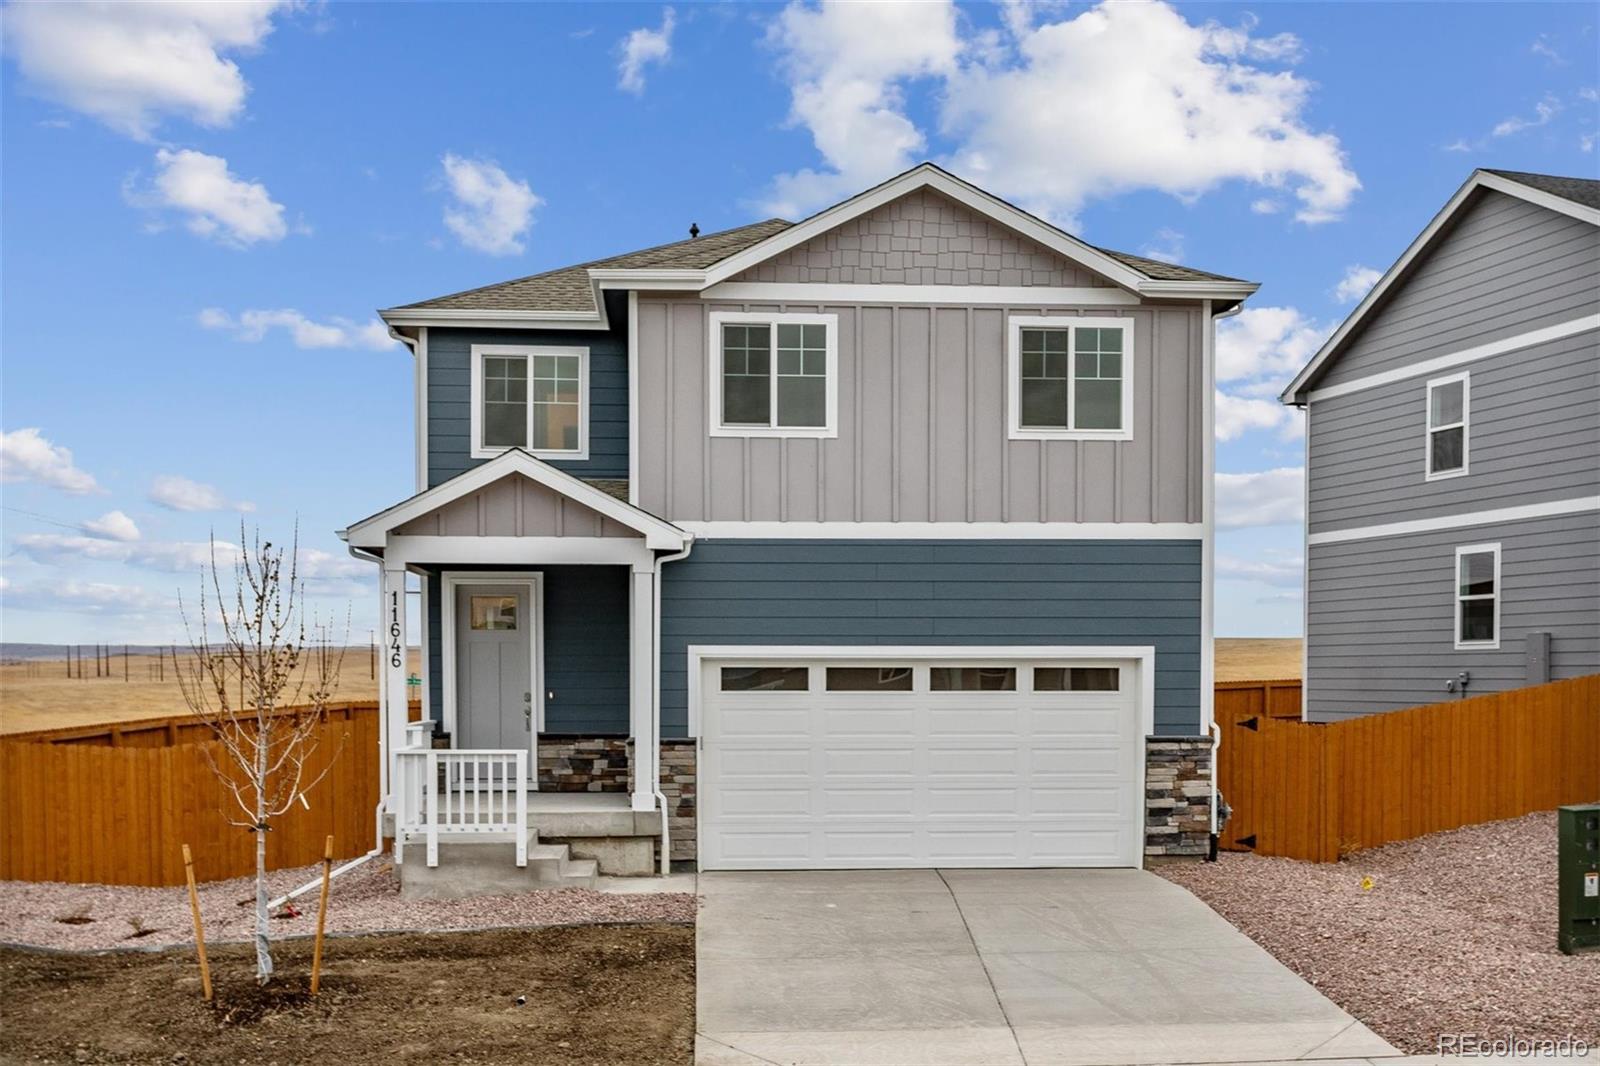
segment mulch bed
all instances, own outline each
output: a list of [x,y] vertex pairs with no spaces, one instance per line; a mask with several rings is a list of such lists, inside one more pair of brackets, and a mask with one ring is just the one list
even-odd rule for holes
[[688,1064],[692,1058],[694,1019],[694,931],[691,925],[654,924],[350,937],[327,942],[321,995],[313,999],[307,992],[312,945],[304,940],[278,944],[273,952],[278,974],[264,990],[254,985],[254,952],[245,945],[220,946],[211,951],[216,1004],[203,1003],[194,954],[185,950],[69,956],[0,948],[0,999],[4,1015],[0,1060],[6,1063],[148,1063],[232,1066],[237,1063],[332,1063],[342,1066],[447,1061],[451,1063]]
[[1215,864],[1166,865],[1156,872],[1190,890],[1339,1005],[1404,1051],[1434,1054],[1441,1034],[1474,1034],[1485,1039],[1580,1039],[1600,1047],[1600,955],[1564,956],[1556,948],[1556,817],[1552,811],[1464,828],[1357,853],[1334,865],[1225,852]]

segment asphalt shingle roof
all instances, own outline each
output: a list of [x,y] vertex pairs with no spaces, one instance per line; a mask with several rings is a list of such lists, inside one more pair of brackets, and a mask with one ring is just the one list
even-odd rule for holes
[[1600,180],[1486,168],[1488,173],[1492,173],[1527,186],[1590,208],[1600,209]]

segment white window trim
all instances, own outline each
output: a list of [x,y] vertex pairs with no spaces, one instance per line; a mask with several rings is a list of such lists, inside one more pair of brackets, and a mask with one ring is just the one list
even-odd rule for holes
[[[1466,371],[1428,380],[1426,384],[1424,417],[1425,429],[1424,439],[1425,481],[1441,480],[1465,476],[1469,471],[1470,454],[1470,373]],[[1462,464],[1459,468],[1445,471],[1434,471],[1432,464],[1432,436],[1437,431],[1458,427],[1462,428]],[[1432,396],[1435,389],[1459,381],[1462,386],[1462,415],[1459,423],[1448,423],[1435,427],[1432,422]]]
[[490,459],[515,449],[510,447],[486,446],[483,442],[483,414],[482,407],[484,358],[492,356],[525,356],[530,360],[527,411],[527,441],[532,441],[534,403],[533,399],[531,359],[535,356],[576,356],[579,360],[579,447],[574,450],[535,449],[530,447],[519,449],[541,459],[570,460],[587,460],[589,456],[589,408],[590,363],[588,347],[574,346],[480,345],[472,345],[470,352],[470,388],[471,456],[477,459]]
[[[1454,647],[1458,650],[1492,650],[1500,648],[1502,603],[1504,592],[1501,575],[1501,543],[1494,543],[1460,546],[1455,549],[1455,560],[1452,575],[1451,622]],[[1462,641],[1461,636],[1461,621],[1460,608],[1464,598],[1460,590],[1462,557],[1467,554],[1492,553],[1494,561],[1493,623],[1494,627],[1494,639],[1489,641]]]
[[[1008,438],[1015,440],[1100,440],[1123,441],[1133,440],[1134,324],[1131,318],[1062,316],[1012,316],[1008,320],[1007,370]],[[1115,430],[1093,429],[1062,429],[1023,427],[1021,423],[1021,333],[1024,328],[1117,328],[1123,335],[1121,428]],[[1075,407],[1076,363],[1074,346],[1069,344],[1068,410],[1070,424]]]
[[[710,312],[709,317],[708,364],[710,436],[718,437],[838,438],[838,316],[834,314],[783,312]],[[821,427],[800,427],[725,425],[723,420],[722,355],[723,324],[753,324],[774,325],[774,342],[771,355],[772,387],[774,391],[772,417],[776,419],[777,350],[775,340],[775,327],[780,324],[821,325],[826,326],[825,385],[825,425]]]

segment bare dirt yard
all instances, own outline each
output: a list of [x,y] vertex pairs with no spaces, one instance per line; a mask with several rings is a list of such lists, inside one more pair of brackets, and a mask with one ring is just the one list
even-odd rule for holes
[[1215,642],[1215,669],[1217,682],[1298,679],[1302,672],[1302,641],[1298,638],[1217,638]]
[[1216,864],[1163,865],[1157,872],[1190,890],[1334,1001],[1403,1051],[1434,1054],[1441,1034],[1476,1034],[1482,1038],[1583,1039],[1592,1047],[1600,1044],[1600,956],[1563,956],[1556,947],[1556,816],[1546,811],[1517,819],[1473,826],[1360,852],[1335,865],[1224,852]]
[[328,941],[321,995],[313,999],[307,992],[312,943],[299,939],[278,949],[279,977],[262,992],[253,983],[253,954],[241,944],[212,950],[216,1003],[203,1003],[193,952],[181,950],[67,956],[0,948],[0,1003],[5,1004],[0,1060],[7,1063],[176,1063],[225,1066],[241,1063],[337,1063],[341,1066],[446,1061],[454,1063],[687,1064],[692,1058],[694,994],[694,932],[691,925],[571,926],[567,927],[467,933],[362,936]]

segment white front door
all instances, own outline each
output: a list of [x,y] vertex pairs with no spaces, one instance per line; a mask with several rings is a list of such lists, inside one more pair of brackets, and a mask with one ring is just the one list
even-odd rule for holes
[[536,623],[529,609],[529,586],[518,584],[460,584],[455,591],[456,666],[456,749],[532,749],[534,737],[532,664],[530,650],[533,645],[530,627]]
[[1144,820],[1139,665],[1137,661],[1000,659],[990,661],[856,657],[845,660],[707,660],[700,675],[699,838],[702,869],[798,869],[802,868],[1139,866]]

